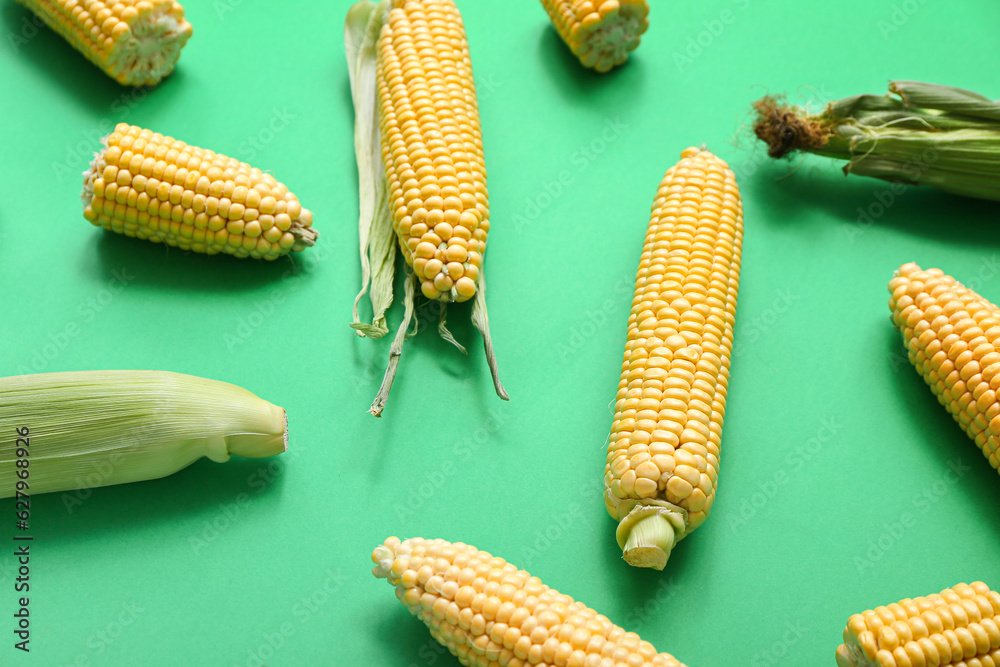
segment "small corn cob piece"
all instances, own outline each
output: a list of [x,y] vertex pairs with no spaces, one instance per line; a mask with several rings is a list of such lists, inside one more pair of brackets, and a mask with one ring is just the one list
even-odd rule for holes
[[1000,667],[1000,595],[981,582],[970,584],[959,584],[934,595],[913,599],[908,599],[851,616],[843,633],[844,643],[836,651],[838,667]]
[[272,456],[288,450],[287,417],[284,410],[235,385],[176,373],[147,371],[95,371],[40,374],[0,378],[0,497],[12,497],[16,491],[35,494],[150,480],[173,474],[202,457],[224,463],[232,455],[255,458]]
[[651,644],[615,625],[607,618],[581,603],[546,586],[537,578],[502,559],[465,544],[413,538],[404,541],[391,537],[373,551],[374,576],[388,580],[395,588],[397,598],[430,628],[431,635],[468,667],[524,667],[528,665],[578,667],[619,667],[636,666],[659,667],[685,667],[670,654],[657,652]]
[[560,36],[583,65],[603,73],[626,62],[629,52],[639,47],[642,34],[648,29],[648,0],[540,0]]
[[[392,301],[393,247],[396,243],[422,296],[441,302],[440,335],[464,351],[445,327],[446,304],[473,301],[472,322],[481,332],[497,395],[508,398],[499,380],[486,311],[483,260],[490,226],[486,175],[477,98],[463,20],[453,0],[361,0],[350,9],[344,30],[356,119],[355,144],[358,163],[361,212],[359,224],[363,286],[355,302],[353,327],[360,336],[379,338],[388,332],[385,313]],[[414,288],[406,287],[405,314],[392,347],[389,368],[370,412],[380,416],[392,384],[405,334],[414,313]],[[360,321],[357,304],[370,287],[374,316],[371,326]]]
[[239,257],[272,260],[315,244],[318,234],[312,227],[312,215],[286,187],[271,175],[238,160],[184,143],[140,127],[122,123],[102,141],[104,146],[84,174],[83,201],[85,218],[96,226],[128,236],[178,247],[182,250],[208,254],[226,253]]
[[735,177],[726,163],[707,151],[691,147],[682,153],[682,159],[667,172],[655,200],[638,271],[605,470],[605,500],[608,512],[618,521],[617,539],[626,561],[634,566],[664,568],[674,543],[694,531],[709,515],[715,498],[739,278],[743,229],[741,200]]
[[917,264],[907,263],[898,269],[889,286],[893,325],[901,333],[911,361],[941,403],[981,449],[994,469],[1000,468],[1000,401],[997,396],[1000,385],[1000,312],[995,305],[938,269],[922,270]]
[[192,34],[192,26],[185,20],[183,6],[172,0],[109,0],[105,2],[94,0],[17,0],[36,14],[49,26],[108,75],[123,85],[155,85],[172,72],[182,49]]

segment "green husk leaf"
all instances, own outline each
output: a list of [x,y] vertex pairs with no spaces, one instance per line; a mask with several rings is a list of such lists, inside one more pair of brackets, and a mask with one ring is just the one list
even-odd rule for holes
[[800,151],[849,161],[843,171],[913,185],[926,185],[955,194],[1000,201],[1000,104],[971,91],[912,81],[893,81],[889,90],[900,97],[859,95],[832,102],[821,113],[813,114],[769,96],[753,104],[759,115],[753,131],[769,146],[769,155],[778,158]]
[[29,467],[27,494],[35,494],[150,480],[173,474],[202,457],[224,463],[232,455],[256,458],[272,456],[287,451],[288,437],[286,411],[235,385],[177,373],[127,370],[53,373],[0,378],[0,497],[12,497],[17,489],[18,448],[26,448]]
[[489,321],[486,303],[486,295],[485,272],[480,270],[477,280],[477,288],[473,306],[472,321],[483,338],[485,352],[496,392],[501,399],[509,401],[509,396],[505,390],[499,378],[498,366],[490,334]]
[[[362,272],[362,286],[354,302],[352,326],[360,337],[380,338],[389,332],[385,313],[392,304],[395,252],[395,236],[388,199],[386,178],[381,153],[381,142],[376,103],[377,40],[390,8],[388,0],[377,2],[362,0],[350,8],[345,25],[345,43],[355,115],[355,150],[358,169],[360,214],[359,219],[359,235]],[[359,303],[369,290],[373,311],[372,324],[362,323],[359,314]]]
[[1000,121],[1000,104],[980,94],[968,90],[946,86],[915,81],[899,80],[890,83],[890,91],[897,94],[908,107],[915,108],[931,109],[992,120]]
[[398,328],[390,350],[389,362],[380,388],[370,408],[369,412],[376,417],[380,417],[385,407],[398,367],[403,345],[406,339],[416,333],[416,328],[413,333],[408,333],[410,322],[414,319],[415,305],[415,289],[416,279],[413,273],[408,270],[404,284],[404,319]]

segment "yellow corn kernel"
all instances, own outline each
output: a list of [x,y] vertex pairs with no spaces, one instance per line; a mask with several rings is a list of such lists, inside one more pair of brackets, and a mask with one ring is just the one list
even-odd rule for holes
[[169,475],[204,457],[224,463],[231,455],[254,458],[269,457],[286,451],[289,444],[286,411],[235,385],[176,373],[149,371],[89,371],[30,375],[0,378],[0,498],[13,496],[18,491],[30,495],[155,479]]
[[843,632],[844,644],[838,647],[836,654],[838,667],[879,667],[916,666],[1000,667],[1000,595],[981,582],[970,584],[959,584],[940,593],[914,599],[905,599],[896,604],[865,611],[851,616]]
[[639,266],[608,450],[604,481],[607,511],[619,522],[617,537],[626,561],[635,566],[663,569],[675,542],[692,532],[709,516],[715,497],[738,292],[743,225],[740,194],[733,173],[724,162],[706,150],[687,148],[678,163],[667,171],[655,200]]
[[[475,285],[457,280],[482,268],[482,254],[489,228],[488,197],[477,98],[462,18],[452,0],[393,1],[378,41],[377,87],[382,148],[395,229],[401,250],[427,298],[443,301],[464,302],[475,296]],[[467,239],[475,239],[480,252],[469,253]],[[453,260],[461,269],[448,270],[445,265]],[[413,57],[417,51],[428,56]],[[418,265],[415,259],[429,260]]]
[[540,0],[559,35],[583,65],[599,72],[605,72],[626,62],[629,52],[639,47],[642,34],[648,29],[648,0]]
[[[312,215],[285,186],[272,176],[235,159],[187,144],[151,131],[122,123],[102,141],[104,147],[84,174],[83,201],[85,218],[96,226],[129,236],[178,247],[183,250],[209,254],[226,253],[238,257],[271,260],[315,244],[318,234],[312,227]],[[289,237],[269,235],[260,239],[264,223],[256,222],[265,209],[279,213],[266,224],[276,224]],[[207,227],[214,232],[226,229],[227,235],[196,234]]]
[[432,635],[467,667],[525,667],[529,665],[640,665],[644,667],[685,667],[670,654],[657,652],[651,644],[615,625],[607,618],[581,603],[546,586],[537,578],[502,559],[465,544],[413,538],[404,541],[391,537],[373,551],[373,575],[388,580],[405,606],[428,626]]
[[1000,382],[1000,356],[1000,312],[995,305],[938,269],[922,270],[917,264],[909,263],[900,267],[889,284],[893,326],[901,333],[909,358],[941,403],[981,449],[994,469],[1000,468],[1000,404],[996,392]]
[[87,0],[17,0],[36,14],[50,27],[107,74],[123,85],[155,85],[172,72],[182,49],[192,34],[192,26],[185,20],[183,6],[172,0],[120,0],[104,3]]

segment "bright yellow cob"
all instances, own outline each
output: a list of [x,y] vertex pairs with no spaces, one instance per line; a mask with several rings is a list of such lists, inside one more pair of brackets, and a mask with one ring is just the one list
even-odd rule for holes
[[0,498],[22,493],[37,494],[155,479],[171,474],[204,457],[222,463],[232,455],[255,458],[272,456],[288,450],[288,420],[284,410],[235,385],[176,373],[149,371],[88,371],[42,374],[0,378]]
[[741,200],[735,177],[726,164],[706,150],[687,148],[679,162],[666,173],[654,203],[638,272],[605,470],[605,499],[608,512],[619,522],[617,537],[626,561],[633,565],[663,569],[674,543],[689,534],[708,517],[715,498],[739,277],[743,229]]
[[642,34],[648,29],[648,0],[540,0],[560,36],[583,65],[599,72],[605,72],[626,62],[629,52],[637,48]]
[[685,667],[670,654],[657,652],[651,644],[615,625],[607,618],[581,603],[546,586],[537,578],[502,559],[465,544],[415,538],[402,541],[392,536],[373,551],[374,574],[392,584],[400,601],[429,627],[431,634],[467,667],[523,667],[527,665],[575,667]]
[[225,253],[239,257],[271,260],[314,244],[319,235],[312,227],[312,215],[285,186],[272,176],[235,159],[193,146],[145,129],[122,123],[101,142],[105,145],[84,174],[83,204],[85,218],[96,226],[129,236],[208,254]]
[[843,633],[844,643],[838,649],[836,655],[838,667],[995,667],[1000,666],[1000,595],[980,581],[970,585],[960,584],[934,595],[913,599],[908,599],[851,616]]
[[[413,277],[407,281],[404,318],[394,341],[385,380],[370,412],[379,416],[391,387],[406,331],[414,314],[414,284],[426,298],[442,302],[439,332],[462,350],[445,326],[445,304],[473,300],[472,320],[482,335],[497,394],[508,398],[499,381],[486,312],[483,258],[490,226],[486,177],[477,98],[463,21],[453,0],[362,0],[350,9],[344,31],[356,114],[355,142],[359,171],[361,215],[359,224],[363,286],[355,302],[353,326],[359,335],[378,338],[388,332],[385,313],[392,301],[393,246],[397,244]],[[360,322],[357,304],[370,287],[374,314],[371,326]]]
[[911,361],[939,400],[980,448],[995,469],[1000,467],[1000,403],[996,394],[1000,387],[1000,312],[995,305],[938,269],[922,270],[917,264],[909,263],[900,267],[889,284],[892,321],[901,333]]
[[123,85],[154,85],[171,73],[183,47],[192,34],[192,26],[185,20],[183,6],[172,0],[110,0],[103,2],[96,0],[17,0],[35,13],[49,26],[107,74]]

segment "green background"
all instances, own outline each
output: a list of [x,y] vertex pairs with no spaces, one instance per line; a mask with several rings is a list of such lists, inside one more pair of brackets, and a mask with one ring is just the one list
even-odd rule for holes
[[[13,625],[13,501],[0,505],[0,663],[48,665],[456,665],[369,571],[370,550],[390,535],[436,537],[468,542],[514,562],[693,666],[830,664],[849,614],[977,578],[1000,588],[1000,480],[908,364],[888,319],[886,282],[903,261],[940,267],[995,300],[1000,296],[996,205],[852,177],[820,159],[773,164],[748,133],[750,102],[769,92],[812,104],[862,92],[882,92],[893,77],[948,83],[999,97],[1000,7],[992,2],[838,2],[758,0],[694,3],[654,0],[650,30],[627,66],[605,77],[583,71],[559,42],[537,2],[462,2],[480,98],[493,227],[487,259],[492,330],[510,403],[497,400],[467,309],[452,309],[454,332],[473,352],[465,359],[429,330],[409,341],[384,419],[365,414],[382,376],[390,342],[356,339],[347,325],[359,280],[353,121],[340,29],[350,2],[187,2],[194,35],[172,76],[151,92],[121,89],[13,2],[0,2],[0,71],[4,194],[0,214],[0,373],[131,368],[171,370],[231,381],[289,410],[292,449],[273,461],[200,462],[171,478],[71,495],[39,496],[32,505],[31,655],[13,650]],[[631,569],[622,562],[601,497],[601,479],[633,279],[655,189],[683,148],[703,143],[731,163],[743,190],[746,226],[742,280],[719,492],[712,519],[676,549],[663,573]],[[81,217],[78,177],[101,135],[117,121],[139,124],[271,169],[315,213],[318,247],[275,264],[198,256],[103,233]]]

